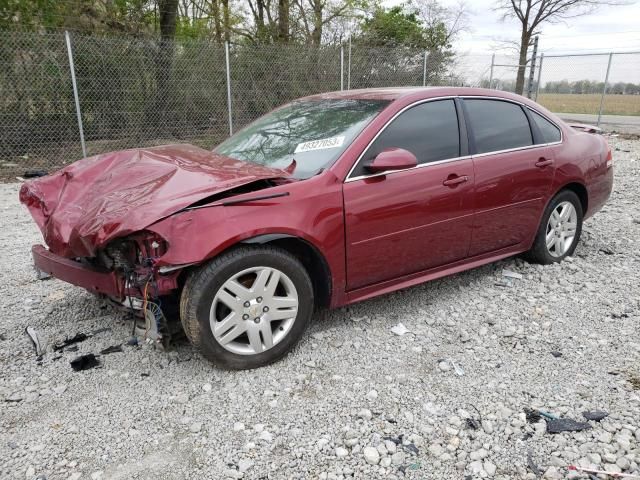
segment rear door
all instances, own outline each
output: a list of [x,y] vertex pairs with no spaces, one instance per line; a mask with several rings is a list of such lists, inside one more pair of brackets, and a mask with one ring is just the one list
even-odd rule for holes
[[530,241],[538,226],[539,219],[549,196],[554,174],[553,152],[546,142],[541,140],[541,134],[534,122],[530,120],[532,113],[519,104],[507,100],[469,97],[464,99],[464,103],[475,174],[475,214],[473,224],[469,257],[498,250]]
[[[444,99],[419,104],[404,111],[388,124],[363,154],[344,184],[344,198],[347,259],[347,283],[350,290],[453,262],[466,257],[470,241],[470,230],[473,213],[473,162],[467,155],[466,134],[460,135],[458,113],[453,99]],[[410,151],[418,158],[418,166],[410,169],[371,175],[365,167],[380,151],[397,146]]]

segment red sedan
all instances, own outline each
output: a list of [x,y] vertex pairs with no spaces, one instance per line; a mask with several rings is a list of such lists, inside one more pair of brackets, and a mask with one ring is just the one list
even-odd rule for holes
[[337,92],[302,98],[267,114],[210,151],[186,144],[121,151],[83,159],[53,174],[24,184],[19,195],[42,231],[47,247],[33,246],[35,267],[60,279],[145,310],[171,298],[179,300],[181,321],[188,337],[206,357],[227,368],[253,368],[279,359],[299,340],[317,307],[338,307],[522,253],[532,261],[549,265],[572,254],[579,240],[583,220],[599,210],[611,194],[613,173],[611,151],[604,138],[585,127],[570,126],[537,104],[519,96],[493,90],[454,88],[403,88]]

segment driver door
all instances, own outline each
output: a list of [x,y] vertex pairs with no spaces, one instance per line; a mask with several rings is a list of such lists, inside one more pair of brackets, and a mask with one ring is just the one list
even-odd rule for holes
[[[345,182],[343,189],[345,210],[347,289],[352,290],[462,260],[467,256],[470,244],[473,208],[474,173],[472,160],[466,156],[466,138],[461,142],[457,108],[452,99],[425,102],[407,109],[386,126],[364,153]],[[396,147],[405,149],[415,154],[419,166],[409,169],[372,175],[365,166],[383,150]]]

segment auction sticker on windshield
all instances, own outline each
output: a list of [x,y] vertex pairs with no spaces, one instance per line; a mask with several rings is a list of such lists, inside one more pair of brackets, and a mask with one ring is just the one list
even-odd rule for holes
[[306,152],[316,150],[327,149],[339,147],[343,145],[345,137],[343,136],[337,136],[324,139],[315,140],[301,143],[296,146],[294,153]]

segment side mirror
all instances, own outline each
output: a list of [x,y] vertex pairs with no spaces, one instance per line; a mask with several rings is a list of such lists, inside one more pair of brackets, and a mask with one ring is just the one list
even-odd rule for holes
[[409,151],[401,148],[392,147],[384,150],[377,155],[366,167],[371,173],[379,173],[392,170],[399,170],[412,168],[417,166],[417,159],[415,155]]

